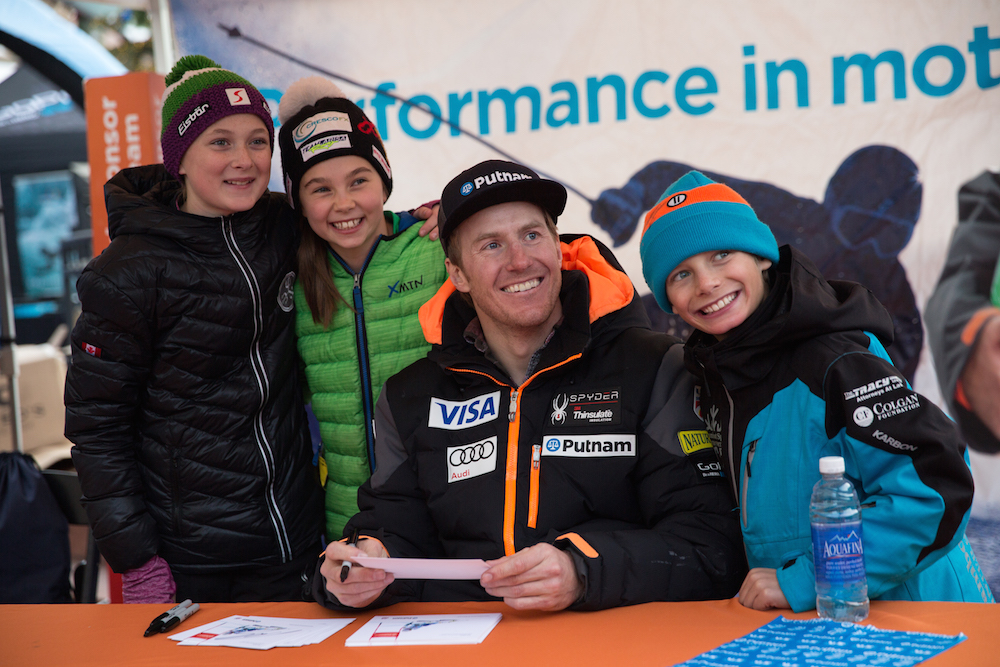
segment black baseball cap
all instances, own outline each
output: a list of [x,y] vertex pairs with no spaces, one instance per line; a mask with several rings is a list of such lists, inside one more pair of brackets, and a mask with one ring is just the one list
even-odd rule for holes
[[448,240],[456,228],[465,220],[481,210],[498,204],[523,201],[535,204],[549,214],[555,221],[565,208],[568,193],[563,185],[553,180],[543,179],[533,170],[523,165],[503,160],[486,160],[464,171],[450,181],[442,192],[439,214],[439,238],[447,254]]

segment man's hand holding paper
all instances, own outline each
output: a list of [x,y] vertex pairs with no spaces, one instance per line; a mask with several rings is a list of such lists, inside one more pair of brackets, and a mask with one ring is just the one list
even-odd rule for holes
[[370,539],[361,539],[355,547],[342,542],[335,542],[328,545],[325,554],[325,560],[319,570],[324,578],[327,590],[337,598],[344,605],[357,608],[364,607],[373,602],[394,579],[393,575],[381,569],[366,567],[353,567],[344,582],[340,582],[340,572],[344,561],[356,556],[369,556],[387,559],[388,554],[382,545],[376,540]]
[[482,576],[480,581],[489,594],[501,598],[514,609],[533,609],[552,611],[564,609],[581,597],[583,588],[571,556],[567,553],[547,543],[540,543],[505,557],[487,563],[491,566]]

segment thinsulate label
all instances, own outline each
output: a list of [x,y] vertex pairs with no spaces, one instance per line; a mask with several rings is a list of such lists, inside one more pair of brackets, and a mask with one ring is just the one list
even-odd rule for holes
[[857,582],[865,577],[861,521],[831,525],[812,525],[815,572],[817,582],[833,585]]

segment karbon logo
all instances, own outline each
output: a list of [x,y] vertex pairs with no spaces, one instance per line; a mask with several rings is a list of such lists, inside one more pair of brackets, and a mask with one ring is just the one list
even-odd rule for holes
[[670,198],[666,203],[667,207],[673,208],[681,204],[686,201],[687,197],[686,193],[678,193]]
[[433,397],[431,399],[428,420],[428,427],[449,430],[459,430],[468,428],[495,420],[498,415],[498,407],[500,399],[500,392],[496,391],[466,401],[456,402]]
[[481,441],[459,446],[448,447],[446,452],[447,458],[447,464],[448,484],[472,478],[492,472],[496,469],[497,459],[497,442],[496,437],[491,437]]

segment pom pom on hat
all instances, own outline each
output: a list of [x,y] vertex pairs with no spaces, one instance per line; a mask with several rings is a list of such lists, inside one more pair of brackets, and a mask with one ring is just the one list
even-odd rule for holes
[[323,77],[311,76],[292,83],[284,93],[279,108],[280,129],[278,141],[286,192],[292,206],[300,210],[299,187],[302,178],[310,168],[326,160],[349,155],[361,157],[370,163],[383,182],[387,196],[392,190],[392,174],[383,143],[376,127],[356,104],[345,96],[337,85]]
[[766,258],[776,263],[779,258],[777,243],[769,227],[759,220],[749,203],[730,187],[712,180],[697,171],[691,171],[677,180],[667,189],[654,207],[647,213],[640,245],[640,253],[643,275],[659,306],[667,313],[673,312],[666,294],[666,278],[685,259],[706,251],[737,250]]
[[342,90],[333,82],[323,77],[317,76],[309,76],[293,82],[283,94],[279,106],[278,116],[280,124],[284,124],[306,106],[315,105],[317,101],[323,98],[347,98]]
[[263,96],[249,81],[230,71],[222,68],[214,61],[202,55],[189,55],[181,58],[165,78],[166,87],[162,110],[161,141],[164,165],[175,178],[180,178],[180,164],[188,148],[209,126],[226,116],[245,113],[258,116],[267,128],[273,152],[274,133],[270,110]]

